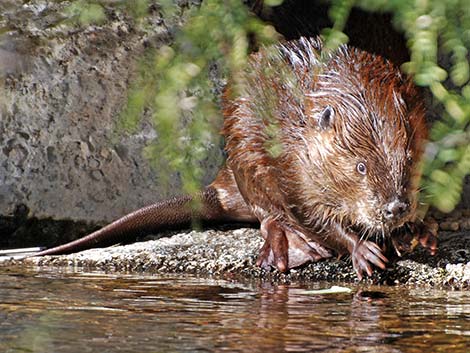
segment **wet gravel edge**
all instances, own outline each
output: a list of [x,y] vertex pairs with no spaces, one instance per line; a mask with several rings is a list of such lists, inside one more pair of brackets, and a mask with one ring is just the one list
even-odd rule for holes
[[[324,280],[331,281],[354,282],[358,281],[351,264],[347,259],[330,259],[315,263],[311,263],[284,274],[274,270],[264,270],[255,265],[256,258],[263,241],[257,229],[242,228],[234,230],[223,231],[217,230],[179,232],[171,236],[122,246],[92,249],[69,255],[53,256],[2,261],[1,266],[15,265],[40,267],[67,267],[73,269],[99,270],[109,272],[186,273],[205,275],[216,275],[235,278],[254,278],[283,283],[295,281],[315,281]],[[470,288],[470,232],[449,232],[440,235],[439,253],[433,257],[420,248],[411,254],[394,262],[384,271],[376,270],[372,277],[366,277],[362,281],[366,282],[391,285],[399,284],[462,289]]]

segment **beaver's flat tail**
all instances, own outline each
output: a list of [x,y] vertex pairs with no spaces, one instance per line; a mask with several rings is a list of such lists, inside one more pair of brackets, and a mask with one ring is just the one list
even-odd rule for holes
[[121,242],[132,236],[146,235],[164,228],[171,228],[190,225],[193,220],[208,221],[222,221],[228,218],[226,212],[221,206],[216,191],[213,187],[209,186],[203,191],[194,197],[188,196],[180,196],[153,204],[135,211],[88,235],[81,238],[62,245],[41,251],[31,256],[55,255],[72,253],[91,248],[107,246]]

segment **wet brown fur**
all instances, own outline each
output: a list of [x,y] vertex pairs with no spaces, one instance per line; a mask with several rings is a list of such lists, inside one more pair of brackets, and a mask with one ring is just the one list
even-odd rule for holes
[[[297,41],[262,50],[253,57],[246,72],[244,92],[233,101],[227,97],[224,110],[225,122],[223,132],[226,139],[227,165],[233,172],[241,194],[260,220],[275,219],[307,240],[340,253],[353,252],[359,241],[375,233],[387,238],[391,231],[407,222],[415,221],[420,170],[419,165],[426,136],[424,109],[420,95],[410,78],[406,77],[393,65],[380,57],[345,46],[334,52],[321,56],[321,42],[303,38]],[[380,210],[393,199],[404,199],[409,205],[404,216],[385,223]],[[331,125],[326,128],[319,127],[319,117],[327,106],[333,111]],[[364,162],[367,167],[367,175],[360,175],[356,170],[357,162]],[[280,146],[277,156],[270,149],[273,143]],[[272,265],[272,259],[264,262]]]

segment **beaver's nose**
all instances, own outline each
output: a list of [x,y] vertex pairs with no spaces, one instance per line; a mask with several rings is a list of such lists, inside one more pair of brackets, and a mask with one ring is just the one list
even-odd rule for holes
[[406,215],[409,208],[409,202],[403,201],[396,199],[394,199],[394,200],[384,205],[382,212],[383,216],[386,221],[396,220],[400,219],[405,215]]

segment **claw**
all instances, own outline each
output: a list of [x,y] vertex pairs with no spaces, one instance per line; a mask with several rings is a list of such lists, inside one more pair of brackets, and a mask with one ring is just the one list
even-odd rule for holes
[[437,251],[438,240],[437,235],[438,225],[436,221],[429,217],[425,222],[421,221],[417,221],[413,223],[408,223],[403,227],[394,231],[391,235],[392,244],[397,254],[401,257],[403,253],[409,253],[418,245],[420,245],[428,251],[431,255],[435,255]]
[[272,253],[270,244],[268,240],[267,239],[260,250],[256,263],[257,266],[267,270],[268,269],[270,268],[270,263],[272,263],[273,262],[272,257]]
[[283,230],[279,227],[275,227],[273,231],[273,243],[271,243],[273,253],[274,257],[274,263],[277,269],[281,272],[286,272],[288,269],[288,242],[285,234]]
[[362,279],[362,273],[367,273],[367,275],[372,276],[373,270],[371,264],[372,264],[382,269],[386,269],[386,263],[388,263],[388,259],[383,255],[381,250],[378,245],[370,241],[359,241],[354,247],[352,253],[352,257],[353,267],[359,279]]

